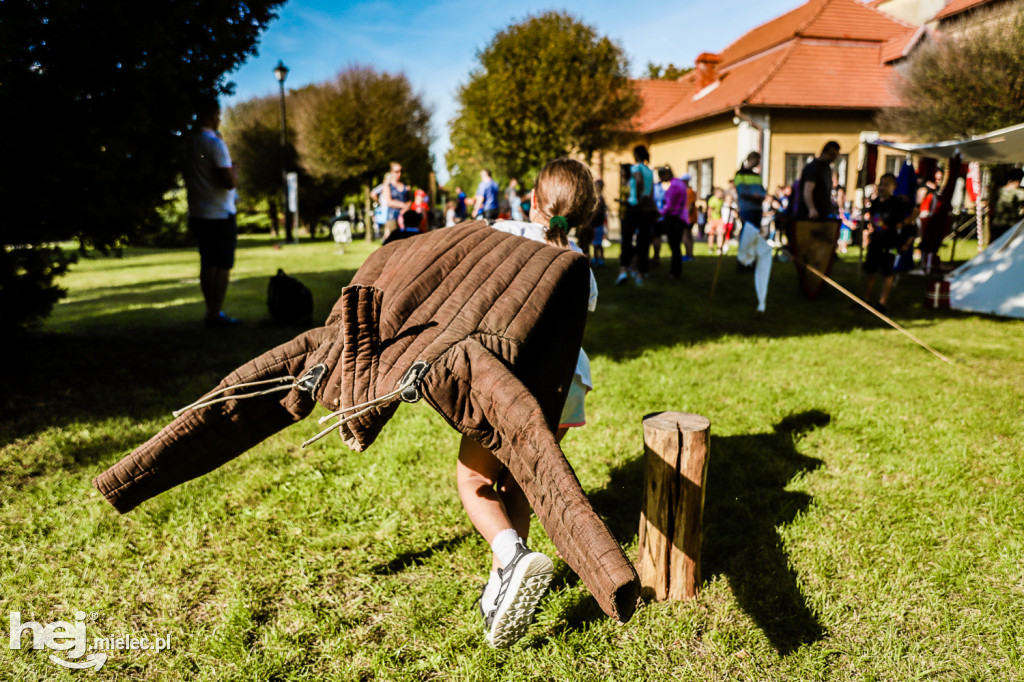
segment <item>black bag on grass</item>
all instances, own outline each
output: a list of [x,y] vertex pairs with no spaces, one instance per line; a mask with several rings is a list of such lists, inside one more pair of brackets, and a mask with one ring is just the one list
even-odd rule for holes
[[279,269],[276,276],[270,278],[267,293],[267,304],[272,321],[279,325],[308,325],[312,324],[313,304],[313,298],[311,290],[295,278],[287,275],[283,269]]

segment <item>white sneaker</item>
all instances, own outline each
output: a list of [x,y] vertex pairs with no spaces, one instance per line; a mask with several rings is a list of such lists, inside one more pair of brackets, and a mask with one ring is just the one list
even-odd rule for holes
[[488,642],[495,648],[504,648],[510,646],[521,638],[531,623],[535,609],[553,577],[553,563],[546,555],[530,550],[521,542],[517,547],[515,556],[504,569],[499,570],[501,582],[494,610],[484,614]]

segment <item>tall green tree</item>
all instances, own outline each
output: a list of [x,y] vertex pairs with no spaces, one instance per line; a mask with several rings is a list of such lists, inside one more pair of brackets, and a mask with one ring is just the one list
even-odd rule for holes
[[238,178],[238,191],[240,199],[251,206],[261,204],[266,206],[272,227],[278,225],[278,207],[284,199],[284,185],[282,177],[282,168],[293,169],[297,168],[297,154],[294,143],[295,137],[294,127],[290,126],[287,132],[287,144],[283,150],[281,143],[280,102],[277,95],[254,98],[238,103],[224,113],[221,130],[237,170]]
[[404,75],[379,72],[369,66],[352,66],[339,73],[335,80],[297,90],[293,98],[297,133],[296,142],[301,164],[314,179],[340,182],[357,181],[364,185],[386,173],[390,161],[402,162],[406,182],[425,185],[432,167],[429,149],[431,139],[430,120],[431,112]]
[[254,52],[259,33],[273,17],[281,0],[89,0],[4,0],[0,17],[0,111],[4,112],[6,133],[0,137],[0,203],[4,208],[0,229],[0,325],[8,326],[48,311],[47,305],[29,314],[10,302],[11,295],[23,296],[25,287],[50,293],[42,298],[53,302],[60,293],[47,273],[36,268],[30,285],[21,260],[38,261],[42,253],[59,262],[59,256],[45,244],[74,237],[101,248],[120,244],[156,221],[156,209],[179,173],[180,135],[188,129],[199,98],[228,91],[222,77]]
[[549,12],[528,18],[500,32],[478,56],[478,64],[458,93],[459,110],[451,125],[452,149],[446,160],[453,177],[462,177],[471,165],[493,165],[496,174],[532,178],[549,159],[574,152],[588,157],[595,151],[618,143],[642,104],[630,80],[627,60],[620,46],[608,38],[599,36],[594,28],[563,12]]
[[[364,210],[368,215],[370,207],[369,191],[381,179],[392,161],[402,163],[404,182],[426,186],[432,169],[430,111],[404,75],[379,72],[368,66],[354,65],[339,73],[334,81],[308,86],[295,92],[293,96],[300,163],[309,175],[314,189],[311,196],[326,208],[336,202],[339,196],[352,193],[356,186],[360,187],[364,198]],[[367,239],[371,239],[372,231],[367,230]]]
[[904,106],[885,110],[880,117],[879,127],[904,134],[920,140],[931,141],[966,137],[1020,123],[1024,115],[1024,9],[1000,18],[972,17],[972,24],[955,26],[939,39],[930,41],[917,50],[902,69],[899,92]]

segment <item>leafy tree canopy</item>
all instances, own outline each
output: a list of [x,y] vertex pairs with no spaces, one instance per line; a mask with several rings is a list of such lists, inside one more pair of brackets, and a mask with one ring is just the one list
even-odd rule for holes
[[240,200],[253,202],[265,199],[280,201],[283,197],[282,169],[294,170],[297,164],[297,155],[294,144],[295,136],[294,127],[290,126],[287,132],[287,146],[281,150],[280,100],[278,95],[250,99],[239,103],[227,110],[222,117],[221,131],[237,168],[238,180],[238,192]]
[[452,147],[446,159],[453,178],[470,180],[476,169],[491,165],[496,175],[532,178],[549,159],[570,153],[590,154],[617,142],[641,106],[628,74],[628,63],[620,46],[565,12],[549,12],[529,18],[498,33],[478,57],[479,65],[458,92],[459,112],[451,124]]
[[4,159],[0,188],[0,201],[6,212],[0,232],[4,244],[39,243],[79,236],[100,247],[117,243],[145,225],[179,172],[179,135],[189,127],[199,98],[228,91],[221,78],[254,52],[259,33],[273,17],[280,0],[89,0],[6,0],[0,25],[0,111],[4,111],[9,133],[0,137],[0,158]]
[[425,186],[432,166],[429,148],[431,138],[429,109],[405,76],[378,72],[371,67],[356,65],[343,70],[334,81],[306,87],[295,92],[293,97],[296,125],[296,143],[302,167],[315,179],[340,183],[355,181],[367,183],[386,172],[391,161],[402,163],[406,182]]
[[666,65],[659,65],[649,61],[647,64],[647,69],[644,78],[654,80],[677,80],[692,71],[693,67],[679,67],[670,62]]
[[1024,10],[1019,10],[1004,17],[972,17],[972,24],[954,27],[945,34],[918,49],[903,68],[900,94],[905,106],[884,111],[879,122],[880,127],[925,141],[933,141],[966,137],[1020,123],[1024,107]]
[[59,251],[44,245],[75,237],[100,248],[114,246],[160,222],[156,211],[180,171],[180,135],[188,128],[200,98],[229,91],[221,79],[253,52],[260,32],[273,17],[281,0],[88,0],[4,0],[0,14],[0,106],[7,127],[0,140],[0,203],[5,211],[0,223],[0,325],[6,329],[45,315],[62,292],[52,282],[68,265]]

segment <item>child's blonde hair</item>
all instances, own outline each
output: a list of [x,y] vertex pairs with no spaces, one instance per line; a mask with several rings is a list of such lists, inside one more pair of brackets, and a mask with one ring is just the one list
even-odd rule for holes
[[[543,168],[538,176],[535,187],[535,207],[547,225],[547,241],[564,246],[568,246],[567,231],[574,227],[578,228],[586,225],[597,206],[597,194],[593,177],[588,167],[579,161],[563,157],[551,161]],[[564,230],[551,225],[551,219],[557,216],[563,217],[567,224]]]

